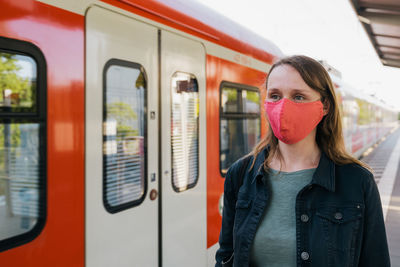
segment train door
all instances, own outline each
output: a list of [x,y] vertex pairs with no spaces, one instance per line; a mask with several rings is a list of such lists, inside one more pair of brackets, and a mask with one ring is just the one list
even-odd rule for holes
[[161,148],[162,160],[161,164],[162,176],[162,219],[162,258],[163,266],[207,266],[206,229],[206,146],[205,99],[206,92],[205,81],[205,50],[201,43],[183,37],[163,30],[161,36],[161,132]]
[[123,15],[95,6],[89,9],[86,15],[86,69],[85,118],[85,169],[85,182],[86,206],[85,210],[86,266],[90,267],[109,266],[158,266],[159,245],[158,228],[159,224],[157,191],[158,187],[158,137],[158,56],[158,29]]

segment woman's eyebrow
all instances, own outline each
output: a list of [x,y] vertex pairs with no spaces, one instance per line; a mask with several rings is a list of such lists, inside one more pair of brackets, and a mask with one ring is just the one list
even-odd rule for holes
[[[308,90],[307,89],[303,89],[291,88],[291,92],[294,93],[308,93]],[[279,93],[280,89],[276,88],[271,88],[267,90],[270,92],[276,92],[278,91]]]
[[304,93],[302,94],[306,93],[307,95],[308,91],[307,89],[292,89],[292,92],[295,93]]

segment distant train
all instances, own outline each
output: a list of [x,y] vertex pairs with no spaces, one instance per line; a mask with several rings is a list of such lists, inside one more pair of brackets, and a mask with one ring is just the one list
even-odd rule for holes
[[343,132],[345,140],[345,144],[348,151],[352,153],[356,157],[360,157],[364,152],[378,141],[398,124],[398,114],[395,110],[376,98],[361,92],[345,83],[332,74],[331,76],[336,89],[336,93],[342,117]]
[[[3,1],[0,29],[0,266],[89,266],[213,266],[221,222],[221,203],[225,173],[232,163],[250,150],[267,131],[266,119],[261,104],[266,95],[264,81],[273,62],[283,55],[276,46],[194,1],[152,0],[31,0]],[[362,97],[339,79],[333,77],[341,106],[347,148],[357,156],[391,129],[398,115],[371,97]]]

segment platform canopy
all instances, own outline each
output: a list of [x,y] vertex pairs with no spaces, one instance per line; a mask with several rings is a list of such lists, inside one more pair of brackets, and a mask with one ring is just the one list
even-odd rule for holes
[[400,0],[350,0],[357,14],[359,19],[362,23],[376,51],[380,58],[383,65],[400,68]]

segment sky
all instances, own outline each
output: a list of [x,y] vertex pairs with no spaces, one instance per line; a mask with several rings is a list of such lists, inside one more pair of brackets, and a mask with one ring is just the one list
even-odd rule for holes
[[324,60],[342,73],[342,79],[347,83],[363,92],[374,95],[396,109],[400,111],[400,68],[395,68],[383,66],[378,57],[351,5],[349,0],[234,0],[196,0],[242,25],[276,44],[285,55],[303,54],[319,60]]

